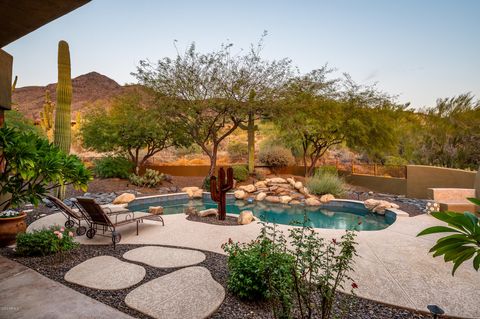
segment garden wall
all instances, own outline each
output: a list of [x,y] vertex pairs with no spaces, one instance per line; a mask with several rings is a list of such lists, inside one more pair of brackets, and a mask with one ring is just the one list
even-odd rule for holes
[[370,190],[377,192],[393,194],[401,195],[405,195],[407,192],[407,179],[389,177],[375,176],[367,175],[354,174],[346,176],[346,181],[353,185],[364,187]]
[[428,188],[474,188],[476,171],[468,171],[457,169],[453,169],[419,165],[407,165],[407,189],[406,196],[414,198],[428,198]]
[[419,198],[428,199],[429,196],[428,191],[429,188],[474,188],[476,172],[463,170],[419,165],[407,165],[407,179],[367,175],[353,174],[346,177],[347,182],[352,184],[370,189],[377,192],[405,195],[412,198]]

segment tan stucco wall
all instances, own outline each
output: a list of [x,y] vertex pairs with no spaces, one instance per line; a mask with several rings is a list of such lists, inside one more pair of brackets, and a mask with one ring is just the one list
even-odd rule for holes
[[370,190],[377,192],[395,194],[402,195],[406,195],[407,180],[406,179],[387,177],[364,175],[350,175],[346,177],[346,181],[350,184],[367,188]]
[[407,165],[407,196],[415,198],[429,198],[428,188],[474,188],[475,177],[477,172],[475,171],[467,171],[463,170],[419,165]]
[[0,49],[0,109],[11,109],[11,95],[12,73],[13,57],[4,51]]

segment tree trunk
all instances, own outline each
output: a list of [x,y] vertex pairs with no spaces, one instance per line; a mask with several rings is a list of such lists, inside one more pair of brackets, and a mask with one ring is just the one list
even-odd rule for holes
[[249,112],[248,119],[248,131],[247,129],[248,137],[248,168],[249,174],[253,174],[254,172],[255,158],[255,126],[253,112]]
[[215,144],[213,146],[211,155],[209,155],[210,159],[210,165],[209,172],[207,177],[209,178],[215,174],[216,164],[217,156],[218,146],[219,145]]

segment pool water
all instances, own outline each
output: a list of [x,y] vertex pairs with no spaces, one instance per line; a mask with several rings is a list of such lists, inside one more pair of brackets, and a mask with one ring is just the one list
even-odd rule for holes
[[[342,229],[371,230],[378,230],[385,229],[394,222],[395,218],[390,216],[383,216],[372,213],[363,207],[353,207],[348,209],[340,207],[330,207],[326,208],[299,206],[293,206],[274,203],[260,202],[249,203],[242,201],[233,200],[227,200],[226,213],[235,214],[239,214],[241,211],[248,210],[252,211],[255,216],[264,221],[280,224],[290,225],[296,222],[303,223],[304,219],[304,214],[307,213],[309,226],[317,228]],[[182,214],[187,206],[193,206],[198,210],[213,208],[217,208],[217,204],[210,199],[196,200],[180,199],[182,200],[174,200],[162,201],[158,203],[138,204],[129,205],[129,209],[133,211],[148,211],[149,206],[161,205],[164,209],[164,214]]]

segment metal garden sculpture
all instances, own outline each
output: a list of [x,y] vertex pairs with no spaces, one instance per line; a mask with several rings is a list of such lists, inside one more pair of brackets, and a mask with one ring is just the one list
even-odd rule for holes
[[227,170],[227,175],[225,178],[225,171],[223,168],[219,168],[218,177],[218,182],[216,176],[210,176],[210,191],[212,200],[218,203],[218,220],[225,220],[226,216],[226,192],[233,188],[233,170],[230,166]]

